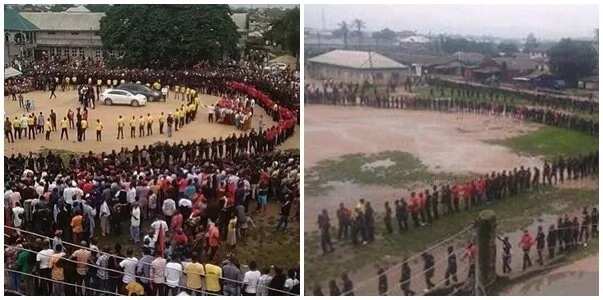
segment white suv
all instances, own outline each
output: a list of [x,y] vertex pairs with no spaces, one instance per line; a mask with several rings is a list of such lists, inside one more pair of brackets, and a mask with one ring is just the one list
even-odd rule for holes
[[120,89],[109,89],[100,94],[100,99],[105,105],[122,104],[134,106],[134,107],[146,105],[147,100],[146,96],[139,94],[133,94],[132,92]]

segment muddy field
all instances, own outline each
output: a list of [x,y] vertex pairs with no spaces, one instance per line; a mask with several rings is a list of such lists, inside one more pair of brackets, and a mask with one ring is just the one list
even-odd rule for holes
[[[38,151],[42,149],[60,149],[78,152],[95,151],[95,152],[108,151],[125,147],[131,148],[137,145],[141,146],[167,140],[167,135],[159,135],[158,115],[163,111],[167,117],[168,112],[173,112],[181,105],[180,101],[175,99],[170,95],[167,102],[151,102],[142,107],[120,106],[108,106],[97,103],[96,109],[89,111],[89,128],[87,132],[87,140],[83,142],[77,142],[75,129],[69,131],[70,142],[60,140],[60,132],[51,133],[51,141],[45,141],[43,135],[37,135],[35,141],[24,139],[18,140],[14,143],[5,143],[4,154],[9,155],[15,153],[25,153],[31,151]],[[207,122],[207,108],[200,108],[196,120],[174,134],[170,140],[174,142],[185,141],[203,138],[224,137],[233,133],[238,134],[242,132],[233,126]],[[41,110],[47,118],[52,108],[56,113],[59,120],[65,116],[70,107],[73,111],[79,106],[76,91],[56,92],[58,98],[48,99],[49,93],[37,91],[25,94],[24,99],[32,99],[35,104],[35,110],[36,116]],[[129,125],[126,121],[126,127],[124,131],[125,140],[117,140],[117,117],[122,114],[127,121],[135,114],[138,118],[141,114],[146,116],[149,112],[155,117],[152,136],[129,138]],[[18,102],[9,100],[8,97],[4,97],[5,116],[12,117],[25,113],[25,109],[19,108]],[[258,129],[261,115],[263,117],[264,127],[275,124],[261,108],[256,110],[256,114],[252,121],[252,127]],[[299,149],[299,128],[296,128],[296,134],[279,147],[282,149]],[[100,119],[104,126],[102,143],[95,140],[95,127],[96,119]],[[219,98],[211,95],[201,95],[201,103],[205,105],[214,104]]]
[[[531,123],[522,123],[505,118],[496,118],[487,116],[468,114],[461,117],[455,114],[419,111],[404,111],[386,110],[361,107],[344,107],[311,105],[305,107],[305,167],[307,171],[325,159],[335,159],[345,154],[360,153],[378,153],[390,150],[408,152],[415,156],[433,172],[445,172],[459,175],[468,174],[481,174],[503,169],[521,166],[532,166],[542,164],[539,158],[522,156],[505,147],[487,141],[509,138],[537,130],[541,126]],[[368,199],[378,211],[382,210],[384,201],[392,201],[394,197],[407,196],[407,190],[384,186],[368,186],[349,183],[336,182],[331,185],[332,189],[318,196],[305,195],[305,231],[312,231],[316,229],[317,214],[324,208],[333,213],[341,201],[349,207],[360,198]]]

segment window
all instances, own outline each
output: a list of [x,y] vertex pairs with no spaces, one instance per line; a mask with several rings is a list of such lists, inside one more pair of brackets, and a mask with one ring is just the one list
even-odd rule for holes
[[71,48],[71,56],[75,56],[73,57],[77,56],[77,48]]
[[83,57],[84,55],[84,49],[83,48],[79,48],[79,56]]
[[100,49],[96,49],[95,54],[96,57],[99,58],[102,56],[102,50]]
[[378,72],[375,74],[375,78],[378,80],[382,80],[383,78],[383,74],[382,72]]
[[50,31],[46,34],[50,35],[54,35],[57,33],[53,31]]
[[49,50],[49,54],[50,56],[54,56],[55,54],[55,48],[50,48]]
[[79,35],[79,32],[71,32],[71,35]]

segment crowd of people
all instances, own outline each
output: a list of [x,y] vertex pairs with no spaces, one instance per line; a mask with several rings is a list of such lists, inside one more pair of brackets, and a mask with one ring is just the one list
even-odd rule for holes
[[[465,283],[474,281],[477,251],[477,246],[472,240],[468,241],[463,249],[456,249],[450,244],[450,240],[445,240],[447,242],[432,248],[444,248],[442,257],[437,259],[434,257],[435,249],[428,250],[410,258],[406,258],[400,263],[394,266],[379,266],[375,277],[379,295],[390,295],[395,292],[388,282],[388,274],[395,268],[400,267],[400,278],[398,282],[401,293],[406,296],[413,296],[419,293],[428,294],[435,289],[449,290],[451,295],[458,292],[465,288],[473,289],[473,286],[462,285],[461,272],[458,259],[467,263],[461,270],[466,270]],[[571,216],[567,214],[559,217],[556,224],[549,224],[547,233],[544,229],[543,225],[539,225],[534,233],[525,229],[518,240],[511,242],[509,236],[497,236],[501,250],[498,256],[501,260],[502,274],[508,274],[512,272],[513,249],[515,245],[520,249],[522,258],[522,272],[533,266],[532,259],[534,257],[539,266],[543,266],[546,260],[552,260],[560,255],[567,254],[586,244],[593,238],[598,238],[598,207],[593,207],[589,209],[584,206],[580,221],[578,216]],[[328,295],[335,296],[354,296],[359,286],[355,285],[347,273],[343,273],[340,278],[341,285],[336,278],[328,281],[328,293],[326,295],[320,282],[315,284],[311,292],[317,296]],[[413,280],[423,279],[425,289],[420,292]],[[435,274],[438,269],[443,270],[441,279],[434,283]],[[419,271],[411,268],[415,261],[419,261]],[[366,280],[360,283],[365,284]],[[532,249],[536,249],[535,254]]]
[[[280,207],[279,220],[276,230],[286,231],[294,205],[299,206],[299,156],[289,153],[256,151],[252,156],[238,148],[233,152],[204,154],[197,145],[189,143],[158,146],[131,150],[124,149],[118,152],[72,156],[67,166],[53,153],[5,158],[5,223],[15,230],[5,229],[15,243],[26,243],[32,250],[34,246],[55,251],[76,251],[67,242],[82,246],[90,252],[83,258],[77,257],[77,264],[82,270],[84,263],[97,264],[93,257],[99,236],[117,236],[128,231],[131,242],[144,253],[157,258],[186,262],[191,261],[219,266],[218,260],[245,240],[246,233],[254,224],[252,217],[255,211],[261,216],[269,202]],[[36,263],[19,264],[14,260],[6,259],[7,267],[18,267],[18,271],[29,273]],[[123,285],[110,285],[107,291],[126,293],[126,285],[138,277],[134,275],[124,279]],[[96,250],[97,257],[106,252],[122,257],[121,245],[116,244],[114,249]],[[141,283],[147,295],[168,292],[155,290],[142,279]],[[100,282],[89,275],[83,285],[99,289]],[[19,231],[26,230],[44,237],[34,244],[29,234]],[[35,287],[19,284],[14,289],[31,293]],[[275,290],[292,291],[295,287],[285,288],[275,281]],[[223,284],[215,293],[227,293],[228,282]],[[243,275],[229,274],[227,278],[241,281]],[[56,244],[63,244],[60,249],[56,250]],[[290,262],[292,270],[297,262]],[[243,284],[237,284],[237,292]]]
[[[545,161],[542,168],[534,167],[532,169],[523,167],[495,172],[478,177],[470,181],[440,185],[435,185],[430,189],[411,191],[408,199],[402,198],[395,200],[393,208],[387,200],[384,205],[383,223],[387,234],[392,234],[396,223],[399,232],[403,233],[411,228],[416,228],[431,224],[440,218],[457,213],[463,210],[469,210],[496,201],[503,201],[507,198],[531,191],[537,191],[544,186],[556,184],[572,180],[580,180],[590,176],[598,176],[598,151],[590,154],[571,157],[560,157],[554,162]],[[353,245],[367,244],[375,240],[376,214],[370,202],[361,199],[354,207],[347,207],[341,202],[336,214],[338,240],[350,240]],[[321,235],[321,248],[325,254],[334,251],[331,239],[331,221],[327,211],[323,210],[318,217],[318,225]]]
[[[188,71],[164,71],[121,69],[110,69],[91,61],[69,62],[44,61],[35,63],[22,77],[5,81],[8,90],[22,92],[33,89],[50,91],[52,96],[57,88],[77,90],[82,108],[70,112],[60,121],[53,110],[47,117],[42,113],[17,119],[18,125],[8,117],[5,121],[5,133],[14,133],[19,138],[34,138],[36,133],[76,128],[83,122],[88,127],[88,113],[102,88],[112,87],[122,82],[150,82],[153,88],[170,86],[178,98],[194,103],[193,92],[237,97],[256,102],[270,113],[277,125],[226,137],[146,145],[99,153],[73,154],[66,158],[49,151],[45,153],[14,154],[5,158],[5,267],[9,289],[27,295],[299,295],[300,277],[298,260],[276,266],[261,257],[241,262],[237,257],[260,228],[266,231],[267,220],[276,217],[271,234],[287,239],[292,235],[289,222],[299,221],[299,154],[274,149],[294,133],[298,104],[298,80],[284,73],[264,73],[259,65],[243,62],[216,65],[201,64]],[[155,116],[131,116],[132,137],[153,134]],[[184,110],[173,122],[179,128],[195,118],[197,105],[193,111]],[[22,135],[21,124],[34,122],[34,133]],[[163,117],[169,130],[171,117],[158,115],[159,133],[163,134]],[[123,128],[128,121],[119,115],[117,138],[123,138]],[[97,133],[104,127],[97,119]],[[38,128],[37,123],[42,121],[47,127]],[[299,252],[298,247],[286,251]]]
[[306,84],[305,98],[308,103],[340,105],[361,105],[379,108],[398,109],[429,110],[444,112],[471,113],[486,114],[493,116],[507,116],[557,127],[580,131],[593,136],[598,136],[598,119],[584,117],[577,114],[541,107],[495,101],[488,98],[484,93],[483,101],[470,100],[461,95],[455,98],[435,95],[429,96],[379,96],[372,95],[357,85],[350,86],[339,83],[327,82],[323,84]]

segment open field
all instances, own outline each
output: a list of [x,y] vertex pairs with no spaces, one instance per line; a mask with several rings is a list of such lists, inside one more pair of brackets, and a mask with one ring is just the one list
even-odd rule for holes
[[[157,118],[161,112],[168,113],[173,113],[181,104],[180,100],[175,100],[171,95],[167,102],[151,102],[142,107],[120,106],[108,106],[97,103],[96,110],[89,109],[89,128],[87,132],[87,138],[85,142],[77,142],[75,129],[69,131],[70,141],[60,141],[60,131],[52,133],[50,141],[45,141],[43,135],[36,135],[36,141],[24,139],[18,140],[14,143],[5,143],[4,154],[9,155],[15,153],[24,153],[46,149],[62,149],[77,152],[95,151],[96,152],[118,150],[122,147],[132,148],[136,145],[147,145],[168,140],[167,135],[160,135]],[[174,142],[186,141],[203,138],[224,137],[233,133],[239,134],[243,132],[233,126],[207,122],[207,109],[200,106],[196,120],[173,134],[169,141]],[[35,109],[36,116],[41,110],[47,118],[52,108],[57,114],[57,120],[63,119],[70,107],[74,111],[79,105],[75,91],[57,92],[57,99],[48,100],[49,92],[35,91],[24,95],[24,99],[34,99]],[[141,114],[145,116],[150,112],[155,119],[152,136],[138,137],[133,139],[129,137],[129,121],[133,114],[138,118]],[[19,108],[18,102],[9,100],[5,96],[4,107],[6,116],[13,117],[25,113],[24,109]],[[252,127],[258,129],[261,116],[263,119],[264,127],[273,125],[272,119],[268,117],[264,110],[258,107],[252,122]],[[117,117],[122,114],[126,120],[126,127],[124,131],[125,140],[117,140]],[[296,128],[296,134],[279,147],[285,149],[299,148],[299,128]],[[96,119],[100,119],[104,126],[103,142],[97,142],[95,136],[95,127]],[[214,104],[219,97],[208,95],[200,95],[201,103],[205,105]]]

